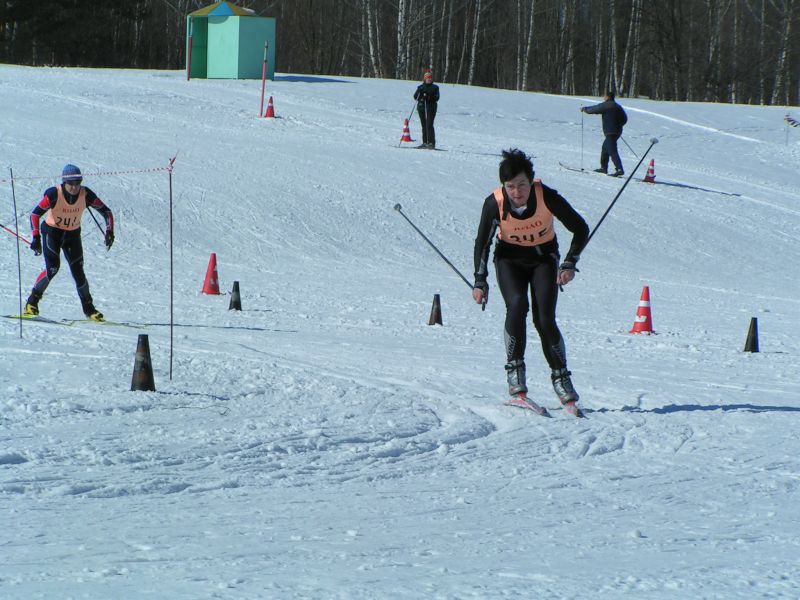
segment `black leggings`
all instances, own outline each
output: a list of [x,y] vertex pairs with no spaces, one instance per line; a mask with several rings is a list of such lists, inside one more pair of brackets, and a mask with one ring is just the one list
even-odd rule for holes
[[522,261],[518,259],[500,259],[495,261],[498,285],[506,305],[505,334],[506,349],[508,362],[519,359],[525,360],[527,314],[529,310],[528,291],[530,289],[533,322],[539,335],[544,355],[551,369],[560,369],[566,367],[566,361],[561,334],[556,322],[556,308],[558,293],[557,277],[558,262],[555,256],[543,256],[531,261]]
[[429,143],[435,145],[436,141],[435,135],[434,122],[437,110],[437,104],[424,104],[418,104],[418,113],[420,120],[423,136],[423,143],[427,144]]
[[35,294],[41,297],[60,268],[60,252],[63,251],[76,285],[79,296],[83,302],[87,301],[91,304],[91,297],[89,293],[89,287],[83,266],[84,261],[81,237],[81,229],[68,231],[52,227],[43,222],[41,229],[43,253],[45,264],[45,270],[40,273],[33,288]]

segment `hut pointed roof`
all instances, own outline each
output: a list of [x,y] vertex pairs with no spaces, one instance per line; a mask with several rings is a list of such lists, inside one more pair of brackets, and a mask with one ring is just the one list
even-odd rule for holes
[[189,13],[189,16],[198,17],[223,16],[254,16],[255,11],[251,9],[241,7],[229,1],[221,1]]

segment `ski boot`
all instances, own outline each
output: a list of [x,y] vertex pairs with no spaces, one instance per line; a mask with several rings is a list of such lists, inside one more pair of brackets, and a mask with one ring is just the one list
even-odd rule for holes
[[520,359],[511,361],[505,365],[505,369],[507,372],[507,380],[509,388],[509,395],[513,397],[527,392],[526,379],[526,370],[524,361]]
[[563,406],[570,402],[574,403],[578,401],[579,397],[571,381],[571,372],[565,367],[560,369],[553,369],[551,376],[554,390]]
[[98,322],[102,322],[105,321],[104,315],[102,313],[92,306],[89,310],[84,310],[84,314],[86,315],[87,319]]
[[25,307],[23,313],[24,316],[35,316],[39,315],[38,303],[41,298],[42,297],[32,292],[27,299]]
[[615,177],[619,177],[624,175],[624,171],[622,169],[618,169],[613,173],[609,174],[610,176]]
[[603,174],[607,174],[607,169],[602,167],[600,168],[594,169],[594,173],[595,172]]
[[82,305],[83,311],[87,319],[94,321],[101,322],[105,321],[103,314],[95,308],[91,299],[85,300],[87,301],[82,301]]

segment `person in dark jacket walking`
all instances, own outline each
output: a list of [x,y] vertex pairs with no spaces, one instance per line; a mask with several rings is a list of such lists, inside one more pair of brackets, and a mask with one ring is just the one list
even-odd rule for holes
[[[555,392],[564,406],[573,408],[579,397],[573,386],[567,366],[565,343],[556,321],[556,306],[559,288],[573,280],[580,253],[588,240],[589,229],[585,221],[560,193],[535,179],[532,160],[519,149],[503,151],[499,171],[501,186],[485,199],[474,247],[475,281],[472,295],[476,303],[484,304],[488,297],[488,261],[492,240],[497,239],[494,260],[497,282],[506,306],[504,333],[507,361],[506,367],[509,395],[524,399],[527,392],[525,362],[527,312],[532,308],[533,322],[538,333],[545,358],[552,371],[551,378]],[[560,262],[559,248],[554,226],[556,218],[572,233],[571,243],[564,260]]]
[[438,102],[440,97],[439,88],[433,81],[432,71],[426,70],[423,77],[423,83],[418,86],[413,96],[417,103],[417,108],[423,135],[423,142],[419,148],[434,149],[436,144],[434,125]]
[[83,265],[83,251],[81,237],[81,219],[85,210],[90,207],[96,209],[104,218],[106,226],[105,245],[109,250],[114,241],[114,219],[111,211],[92,190],[82,185],[82,177],[80,169],[76,165],[68,164],[62,170],[62,184],[45,190],[43,197],[33,210],[30,217],[32,233],[31,249],[37,256],[44,253],[45,268],[38,276],[26,303],[23,315],[34,316],[39,314],[39,302],[48,286],[59,270],[62,249],[74,280],[84,313],[90,320],[103,321],[105,317],[94,307]]
[[594,171],[607,174],[610,157],[615,167],[615,172],[609,175],[616,177],[624,175],[624,171],[617,147],[617,141],[621,137],[624,126],[627,122],[627,116],[624,110],[615,100],[615,93],[609,90],[604,98],[604,102],[596,105],[580,108],[581,112],[589,114],[602,114],[602,125],[605,138],[601,152],[600,167]]

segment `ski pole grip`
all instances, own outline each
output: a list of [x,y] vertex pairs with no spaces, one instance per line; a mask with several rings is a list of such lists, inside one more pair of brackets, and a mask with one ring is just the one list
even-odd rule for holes
[[395,210],[400,211],[402,210],[402,206],[399,203],[394,206],[394,208]]

